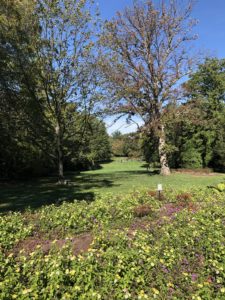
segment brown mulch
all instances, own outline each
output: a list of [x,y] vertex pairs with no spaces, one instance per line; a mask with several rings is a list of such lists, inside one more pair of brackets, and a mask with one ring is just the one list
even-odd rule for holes
[[37,246],[41,246],[40,247],[44,254],[48,254],[52,247],[55,246],[61,249],[64,245],[69,244],[71,245],[74,256],[88,251],[93,240],[92,234],[88,233],[84,233],[84,234],[68,239],[59,239],[57,240],[45,239],[41,237],[29,237],[24,240],[19,242],[14,248],[14,252],[17,256],[22,249],[26,255],[28,255],[36,250]]
[[149,231],[154,230],[155,227],[163,225],[166,221],[170,220],[170,221],[174,218],[175,214],[176,214],[185,209],[188,209],[191,213],[195,213],[198,209],[198,206],[194,203],[190,202],[184,203],[186,202],[181,202],[177,203],[167,203],[163,205],[160,209],[158,214],[157,219],[153,220],[149,221],[151,220],[136,219],[130,226],[128,234],[131,235],[137,230]]
[[176,169],[172,170],[173,173],[180,174],[186,174],[196,176],[214,176],[218,175],[218,174],[214,172],[210,169]]

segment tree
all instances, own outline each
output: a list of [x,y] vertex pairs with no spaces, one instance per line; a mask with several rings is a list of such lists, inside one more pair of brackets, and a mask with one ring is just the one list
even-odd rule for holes
[[[0,71],[1,75],[0,80],[0,93],[1,97],[0,106],[0,137],[1,141],[0,146],[0,171],[1,177],[7,178],[16,176],[20,174],[24,175],[24,171],[35,165],[39,165],[39,169],[45,159],[39,148],[37,149],[36,144],[39,140],[37,136],[33,139],[30,134],[30,129],[33,128],[32,132],[36,130],[40,133],[44,127],[44,121],[40,113],[38,105],[31,98],[25,83],[28,77],[30,82],[34,82],[34,77],[32,72],[34,65],[34,54],[32,50],[32,44],[39,34],[39,27],[33,14],[35,5],[34,1],[21,0],[21,1],[10,0],[0,2]],[[29,70],[29,76],[25,79],[23,69]],[[30,141],[31,137],[35,142],[35,145],[31,145]]]
[[23,0],[19,1],[11,0],[0,3],[0,68],[1,72],[0,85],[1,100],[0,107],[0,126],[2,130],[0,134],[1,140],[6,140],[7,148],[3,146],[1,153],[0,162],[4,170],[7,163],[9,169],[15,173],[16,168],[26,170],[35,163],[41,165],[39,158],[47,157],[50,167],[53,163],[58,165],[59,183],[63,182],[63,168],[64,161],[69,162],[72,158],[71,153],[79,155],[79,148],[76,152],[74,148],[83,144],[84,137],[90,132],[91,114],[95,108],[94,104],[97,98],[95,91],[97,80],[97,74],[95,73],[94,38],[92,30],[94,21],[90,13],[89,0],[37,0]]
[[184,85],[188,99],[187,105],[191,107],[191,109],[195,111],[195,119],[197,115],[198,122],[195,126],[195,139],[199,139],[199,149],[201,153],[203,167],[210,166],[219,169],[224,169],[224,160],[225,158],[223,150],[225,146],[224,142],[225,120],[224,116],[225,108],[225,59],[207,58],[203,63],[199,65],[197,71],[191,75],[189,80]]
[[101,40],[102,49],[100,66],[106,80],[107,91],[111,93],[112,110],[117,113],[126,113],[132,118],[133,115],[138,115],[143,119],[144,123],[143,129],[147,133],[153,131],[158,141],[158,149],[161,167],[161,175],[167,175],[171,173],[168,164],[166,138],[166,116],[168,103],[175,101],[179,99],[178,87],[182,79],[190,73],[193,61],[193,57],[189,58],[189,49],[187,45],[196,38],[191,33],[192,28],[195,23],[190,17],[192,9],[192,2],[190,1],[184,6],[180,7],[177,1],[172,0],[168,1],[160,1],[160,4],[156,5],[150,0],[142,4],[135,1],[133,7],[126,9],[110,22],[106,22]]
[[112,151],[115,156],[117,156],[135,158],[141,157],[141,148],[140,137],[138,133],[133,133],[123,134],[122,135],[120,131],[116,131],[112,134],[111,141]]
[[94,168],[99,165],[100,162],[109,161],[111,157],[111,148],[109,140],[109,137],[107,133],[105,125],[103,122],[92,116],[89,121],[89,125],[87,129],[86,133],[81,145],[82,154],[84,157],[87,163],[87,167],[90,168]]
[[123,150],[124,146],[124,142],[122,133],[118,130],[116,131],[115,131],[112,135],[110,139],[112,151],[113,155],[116,156],[120,157],[124,156]]
[[66,139],[64,147],[64,152],[67,154],[65,158],[66,165],[70,170],[77,169],[89,169],[96,168],[100,162],[106,161],[110,160],[111,154],[111,149],[108,135],[106,131],[105,124],[93,115],[88,118],[87,122],[84,127],[84,120],[85,114],[80,113],[76,113],[75,116],[76,121],[71,126],[70,131],[74,133]]
[[[52,157],[58,163],[58,171],[59,183],[62,183],[64,177],[63,162],[65,157],[64,144],[66,137],[73,133],[67,130],[71,128],[70,123],[74,122],[73,113],[85,110],[87,118],[91,111],[95,97],[94,92],[97,81],[94,70],[94,54],[93,49],[94,45],[91,25],[92,19],[89,7],[89,0],[38,0],[34,11],[34,15],[38,20],[40,34],[32,44],[32,50],[35,55],[35,81],[26,80],[27,88],[35,102],[40,106],[43,118],[46,122],[45,127],[50,136],[53,142],[54,151],[51,153]],[[23,70],[24,79],[29,77],[29,70]],[[68,103],[73,103],[73,106],[68,107]]]

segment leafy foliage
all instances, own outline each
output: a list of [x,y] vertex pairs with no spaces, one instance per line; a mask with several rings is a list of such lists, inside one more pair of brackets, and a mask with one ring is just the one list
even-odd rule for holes
[[118,131],[116,131],[112,136],[110,140],[111,140],[111,144],[113,155],[116,156],[124,157],[137,158],[142,156],[141,147],[141,142],[139,134],[137,133],[122,134]]
[[[189,79],[183,86],[186,98],[182,104],[178,105],[168,106],[166,138],[167,136],[167,143],[172,151],[168,151],[171,168],[202,168],[211,167],[218,171],[223,171],[224,167],[224,134],[225,122],[224,115],[225,106],[224,97],[225,93],[224,66],[224,59],[209,58],[199,65],[195,73],[191,74]],[[146,145],[144,149],[150,149],[149,157],[153,158],[157,162],[157,157],[154,158],[154,153],[156,153],[157,141],[154,141],[153,134],[145,141]]]
[[[52,171],[58,164],[59,177],[63,177],[63,164],[73,164],[72,160],[80,161],[80,144],[84,145],[84,139],[88,140],[87,135],[91,136],[91,127],[99,122],[92,117],[95,111],[97,76],[95,64],[93,26],[97,30],[91,15],[91,3],[87,1],[50,1],[46,0],[34,1],[13,1],[1,2],[0,7],[1,14],[0,23],[0,68],[1,72],[0,89],[1,98],[0,109],[0,119],[1,138],[3,142],[0,146],[0,176],[6,178],[39,175]],[[95,125],[95,139],[98,134],[103,137],[102,145],[103,151],[97,155],[92,142],[86,142],[87,145],[84,156],[89,165],[96,160],[108,158],[110,151],[104,127]]]
[[186,133],[186,139],[185,144],[190,144],[195,145],[196,152],[199,156],[198,160],[203,167],[211,166],[218,170],[223,170],[223,164],[224,156],[222,148],[225,124],[224,114],[225,108],[225,61],[213,58],[211,59],[206,59],[204,63],[199,66],[196,73],[192,74],[189,81],[184,85],[189,100],[187,104],[196,116],[191,116],[191,111],[190,114],[192,121],[191,127],[189,124],[189,132]]
[[[189,194],[178,192],[166,192],[166,200],[160,202],[146,192],[136,192],[121,199],[106,195],[89,204],[85,202],[64,203],[61,207],[52,206],[43,208],[32,214],[28,211],[23,215],[17,213],[1,217],[1,274],[2,278],[0,286],[2,299],[28,299],[32,298],[51,299],[147,299],[151,298],[182,299],[223,299],[225,291],[224,262],[224,247],[225,235],[223,223],[225,218],[224,211],[224,192],[218,194],[211,190],[193,191]],[[37,230],[50,238],[52,233],[58,232],[58,238],[68,238],[68,242],[59,250],[55,240],[49,253],[44,253],[41,245],[28,254],[22,250],[16,254],[15,248],[19,241],[23,241],[26,237],[34,235]],[[70,243],[70,238],[75,234],[92,229],[93,240],[88,251],[74,256]],[[141,206],[151,208],[151,213],[138,222],[134,214],[134,209]],[[187,206],[180,205],[181,194],[189,202],[194,204]]]

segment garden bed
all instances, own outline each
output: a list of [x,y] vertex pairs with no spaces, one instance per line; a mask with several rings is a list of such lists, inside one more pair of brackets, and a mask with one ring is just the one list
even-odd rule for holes
[[174,191],[165,191],[163,200],[159,201],[150,191],[137,192],[122,197],[107,195],[91,203],[85,202],[64,203],[60,206],[47,206],[34,212],[18,213],[13,213],[0,217],[1,242],[0,265],[1,282],[0,287],[0,298],[4,300],[13,299],[91,299],[197,299],[224,299],[225,293],[225,275],[224,271],[225,259],[225,197],[224,193],[216,193],[212,190],[192,190],[191,193]]

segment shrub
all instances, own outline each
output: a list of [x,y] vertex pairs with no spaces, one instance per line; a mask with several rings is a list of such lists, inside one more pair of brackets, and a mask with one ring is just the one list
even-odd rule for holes
[[152,209],[150,205],[148,204],[144,204],[139,206],[138,206],[134,208],[134,215],[137,217],[143,217],[148,215],[152,213]]
[[183,202],[188,202],[192,200],[192,195],[189,193],[180,193],[182,194],[178,194],[176,197],[177,200]]

